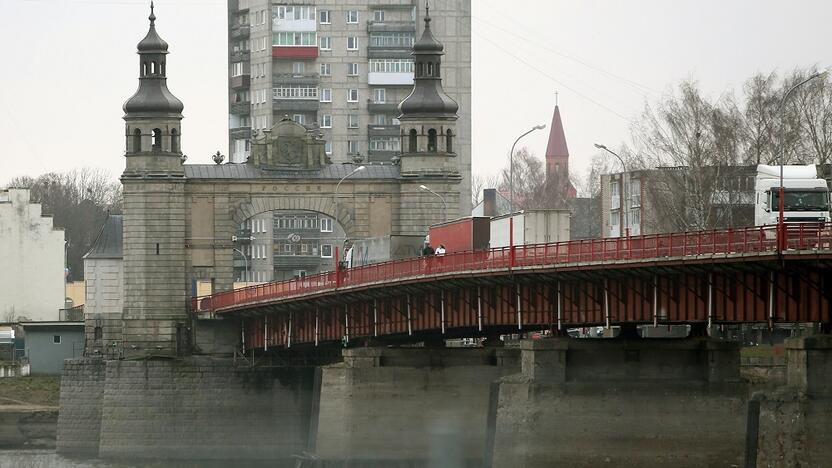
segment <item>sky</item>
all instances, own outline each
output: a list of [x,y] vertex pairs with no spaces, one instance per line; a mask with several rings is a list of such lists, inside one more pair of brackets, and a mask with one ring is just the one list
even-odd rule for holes
[[[655,102],[685,79],[696,79],[707,96],[715,98],[728,91],[738,92],[747,79],[758,72],[789,71],[796,67],[832,66],[832,49],[826,34],[832,6],[828,0],[512,0],[472,0],[473,173],[492,174],[505,166],[513,140],[535,124],[550,124],[557,94],[569,147],[571,170],[580,176],[596,153],[595,141],[616,149],[628,141],[630,125],[648,102]],[[147,31],[148,1],[139,0],[0,0],[0,36],[5,64],[0,70],[0,187],[13,177],[83,167],[103,168],[115,178],[124,170],[122,104],[136,90],[138,68],[135,47]],[[227,153],[227,33],[225,0],[157,0],[157,31],[172,46],[168,62],[169,89],[185,103],[182,140],[190,163],[209,163],[217,150]],[[534,132],[520,143],[542,158],[545,152],[547,132]]]

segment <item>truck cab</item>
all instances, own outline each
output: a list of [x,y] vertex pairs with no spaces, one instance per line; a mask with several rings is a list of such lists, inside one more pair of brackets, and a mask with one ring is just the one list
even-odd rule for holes
[[[818,177],[815,165],[788,165],[783,167],[784,207],[784,223],[824,223],[830,221],[830,204],[829,191],[826,180]],[[780,192],[780,166],[758,165],[755,186],[755,226],[779,224]]]

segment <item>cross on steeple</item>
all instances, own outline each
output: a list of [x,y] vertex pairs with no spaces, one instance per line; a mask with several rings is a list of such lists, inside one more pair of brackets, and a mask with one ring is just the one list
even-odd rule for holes
[[557,91],[555,91],[556,102],[556,106],[558,106],[558,100],[559,92]]

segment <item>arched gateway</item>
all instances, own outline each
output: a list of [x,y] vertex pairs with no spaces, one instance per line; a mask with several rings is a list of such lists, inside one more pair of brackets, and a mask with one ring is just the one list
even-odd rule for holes
[[181,127],[183,104],[167,89],[165,65],[168,45],[155,31],[155,15],[151,14],[149,34],[138,44],[140,79],[139,90],[125,104],[126,168],[122,176],[124,194],[124,308],[120,322],[104,327],[113,332],[102,341],[121,342],[126,356],[187,354],[188,304],[196,282],[210,282],[215,292],[233,288],[235,239],[239,226],[256,215],[270,211],[299,210],[319,213],[335,220],[350,239],[403,235],[424,235],[429,225],[445,219],[442,200],[419,188],[423,184],[442,196],[450,213],[458,212],[460,175],[456,156],[444,138],[431,146],[428,135],[454,135],[457,105],[442,91],[439,65],[443,47],[432,37],[427,17],[425,35],[413,48],[417,63],[435,63],[434,72],[416,75],[413,93],[401,104],[402,139],[416,139],[395,165],[332,164],[324,153],[324,142],[318,134],[285,118],[259,135],[253,143],[250,159],[244,164],[185,164],[181,148],[188,143]]

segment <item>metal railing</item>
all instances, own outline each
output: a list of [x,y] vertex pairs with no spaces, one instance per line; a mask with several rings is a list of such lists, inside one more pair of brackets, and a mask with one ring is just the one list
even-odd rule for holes
[[[194,299],[191,306],[195,313],[220,312],[277,300],[322,293],[344,288],[353,288],[381,283],[460,273],[473,274],[498,270],[542,268],[573,264],[603,264],[718,255],[741,255],[780,254],[777,225],[755,227],[627,237],[570,241],[499,248],[483,251],[469,251],[430,257],[422,257],[379,263],[349,269],[326,272],[297,279],[262,284]],[[798,224],[786,226],[783,243],[787,251],[832,250],[832,224]]]

